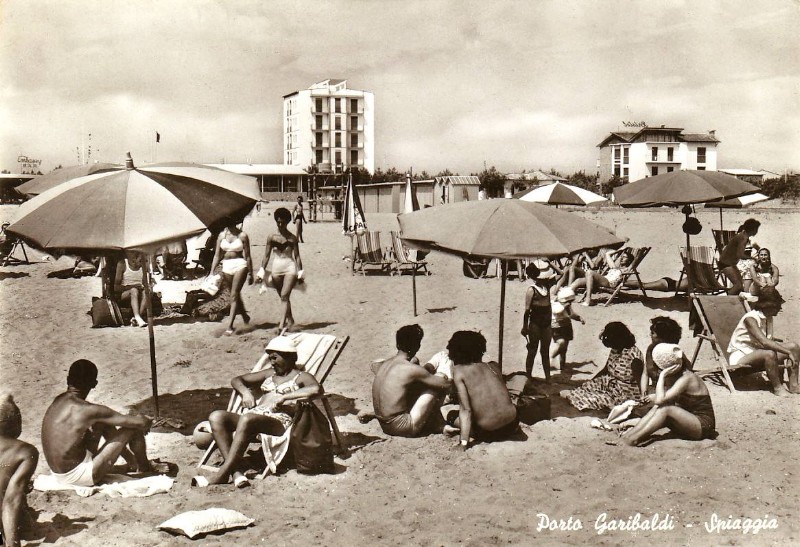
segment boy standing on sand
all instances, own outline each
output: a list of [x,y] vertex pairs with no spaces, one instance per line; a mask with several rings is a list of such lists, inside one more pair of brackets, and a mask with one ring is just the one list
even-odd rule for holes
[[5,545],[15,547],[20,545],[20,531],[27,506],[26,497],[28,485],[37,465],[39,453],[35,447],[18,439],[22,429],[21,414],[10,395],[6,395],[0,402],[0,508],[2,512],[2,520],[0,528]]
[[[145,437],[153,421],[145,416],[129,416],[123,415],[105,406],[90,403],[85,400],[89,393],[97,384],[97,367],[90,361],[82,359],[71,364],[67,379],[68,387],[67,391],[57,396],[46,412],[43,420],[41,437],[44,455],[54,477],[61,483],[76,486],[92,486],[98,484],[111,470],[119,456],[123,456],[127,462],[140,472],[168,472],[168,464],[153,464],[147,459]],[[106,442],[100,447],[101,438]]]

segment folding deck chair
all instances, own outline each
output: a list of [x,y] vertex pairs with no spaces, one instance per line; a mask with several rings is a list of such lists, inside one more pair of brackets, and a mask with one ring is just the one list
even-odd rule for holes
[[[0,232],[0,260],[2,260],[2,266],[22,264],[30,264],[24,243],[19,238],[11,237],[6,233],[6,229],[11,223],[3,223]],[[24,260],[17,257],[15,253],[18,249],[21,250]]]
[[[626,288],[624,285],[630,276],[635,276],[639,284],[639,287],[645,299],[647,296],[646,292],[642,285],[642,281],[638,271],[638,267],[650,251],[652,247],[642,247],[638,248],[629,248],[632,255],[632,259],[631,264],[626,267],[622,274],[620,282],[613,290],[604,304],[604,307],[609,305],[622,289]],[[600,290],[608,291],[611,289],[606,289],[599,287]]]
[[390,271],[393,263],[386,252],[381,245],[380,236],[380,232],[374,231],[356,234],[357,246],[355,250],[355,255],[352,261],[352,266],[351,275],[357,271],[366,275],[368,265],[377,267],[380,272]]
[[733,230],[722,230],[712,229],[712,234],[714,239],[717,252],[721,253],[723,249],[737,232]]
[[[338,337],[331,335],[312,333],[293,333],[284,335],[297,343],[298,357],[298,365],[302,365],[304,371],[313,375],[322,386],[350,338],[348,336]],[[328,398],[329,394],[323,393],[311,400],[320,399],[325,413],[331,425],[333,438],[340,453],[347,452]],[[212,442],[201,458],[197,467],[215,471],[217,468],[208,464],[209,459],[217,448],[216,443]],[[244,410],[241,405],[241,397],[234,389],[226,410],[239,414]],[[250,372],[257,372],[269,365],[269,354],[265,352]],[[263,479],[270,471],[268,465],[258,477]]]
[[[720,283],[718,271],[715,267],[714,248],[702,246],[690,246],[686,248],[680,248],[680,254],[683,264],[683,268],[677,284],[679,288],[684,275],[687,279],[689,288],[688,293],[715,294],[726,292],[726,287]],[[681,291],[676,288],[675,297]]]
[[695,371],[701,375],[714,374],[722,372],[725,382],[731,393],[737,393],[730,377],[729,372],[732,368],[728,361],[728,354],[727,349],[733,332],[742,316],[750,310],[749,305],[737,295],[722,295],[712,296],[691,294],[692,305],[698,316],[702,326],[702,331],[695,335],[698,339],[691,361],[693,367],[697,358],[702,344],[704,340],[709,341],[716,357],[720,362],[720,368],[707,371]]
[[418,258],[422,253],[422,257],[428,254],[418,251],[415,252],[415,258],[412,259],[408,249],[404,245],[398,232],[392,230],[390,233],[392,241],[392,250],[394,261],[392,265],[393,269],[392,274],[402,275],[403,271],[419,272],[423,271],[427,275],[431,275],[427,268],[427,262]]

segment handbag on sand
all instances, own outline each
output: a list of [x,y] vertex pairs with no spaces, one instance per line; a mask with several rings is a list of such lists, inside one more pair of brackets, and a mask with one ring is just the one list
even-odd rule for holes
[[109,298],[102,298],[94,297],[92,301],[92,307],[91,311],[93,328],[106,327],[118,327],[124,324],[122,314],[117,303]]
[[541,394],[537,392],[531,379],[523,372],[517,372],[505,377],[507,388],[512,402],[516,407],[519,421],[528,425],[531,425],[539,421],[548,420],[551,418],[551,410],[549,397],[545,394]]
[[298,403],[290,435],[290,447],[298,473],[310,474],[333,473],[334,469],[333,451],[330,424],[328,420],[315,404],[309,401],[303,401]]

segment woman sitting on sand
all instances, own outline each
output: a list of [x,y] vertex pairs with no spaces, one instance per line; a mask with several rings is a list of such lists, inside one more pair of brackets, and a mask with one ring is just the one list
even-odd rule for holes
[[779,283],[780,273],[778,267],[771,262],[771,254],[769,249],[765,248],[760,248],[755,260],[749,271],[749,283],[745,277],[744,282],[745,291],[758,295],[761,289],[768,286],[776,287]]
[[141,315],[146,313],[146,301],[144,297],[144,287],[142,283],[141,262],[141,254],[130,253],[127,259],[123,256],[117,261],[113,289],[114,298],[118,304],[129,304],[133,314],[131,325],[143,327],[147,324]]
[[573,391],[561,391],[561,396],[567,398],[571,404],[579,410],[608,410],[627,400],[637,400],[647,393],[641,392],[642,376],[645,372],[643,356],[635,344],[635,338],[626,325],[620,322],[609,322],[599,336],[603,344],[610,349],[606,366],[592,378]]
[[222,267],[222,275],[226,284],[230,287],[231,299],[228,327],[224,333],[227,337],[234,334],[234,322],[237,315],[241,315],[245,323],[249,323],[250,319],[241,296],[241,290],[246,282],[253,284],[253,270],[250,252],[249,237],[234,220],[230,219],[228,226],[220,233],[217,239],[214,257],[209,271],[214,272],[220,263]]
[[[274,214],[275,221],[278,228],[278,233],[270,235],[267,240],[265,255],[256,279],[261,280],[266,277],[267,285],[273,286],[280,297],[283,310],[283,314],[277,329],[281,332],[290,329],[295,323],[293,316],[290,299],[291,293],[297,282],[303,279],[302,261],[300,257],[298,239],[287,229],[293,217],[287,208],[278,208]],[[266,268],[274,251],[274,256],[271,267],[271,272],[267,274]]]
[[241,469],[242,458],[250,442],[260,433],[278,437],[288,437],[291,429],[294,410],[288,403],[322,394],[322,388],[313,375],[297,370],[297,350],[292,340],[279,336],[270,341],[265,350],[268,354],[271,365],[261,371],[234,377],[230,384],[241,397],[244,410],[242,414],[221,410],[213,411],[209,417],[211,433],[224,458],[224,462],[217,473],[209,478],[197,476],[192,479],[192,485],[199,486],[227,483],[232,476],[235,485],[241,488],[249,484]]
[[655,405],[636,425],[622,436],[622,442],[631,446],[639,445],[659,429],[667,427],[680,438],[690,440],[698,440],[715,437],[715,416],[709,392],[701,378],[684,366],[684,356],[678,345],[661,343],[652,350],[653,361],[659,371],[655,395],[645,397]]
[[597,267],[602,267],[603,262],[608,268],[607,272],[603,274],[591,269],[583,269],[574,265],[570,273],[570,278],[575,280],[571,281],[570,288],[574,291],[585,286],[586,292],[585,299],[582,305],[587,306],[591,306],[591,299],[594,286],[597,286],[608,289],[615,289],[622,281],[623,275],[634,259],[629,248],[625,248],[617,251],[609,251],[604,254],[601,262]]

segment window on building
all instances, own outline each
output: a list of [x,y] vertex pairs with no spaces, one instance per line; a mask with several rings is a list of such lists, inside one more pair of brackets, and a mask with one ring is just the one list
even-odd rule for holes
[[354,148],[358,147],[358,141],[359,141],[357,132],[350,135],[352,136],[351,137],[350,141],[350,146]]
[[659,170],[658,166],[652,166],[651,170],[651,174],[654,176],[657,176],[659,172]]
[[341,124],[341,118],[340,116],[336,116],[334,121],[336,130],[340,130],[342,129]]
[[320,147],[324,146],[323,145],[323,133],[319,132],[315,134],[315,146]]
[[629,164],[629,157],[630,149],[626,147],[626,148],[623,149],[623,164]]
[[351,116],[350,119],[350,130],[353,131],[357,131],[358,129],[358,116]]
[[619,160],[620,158],[621,152],[619,147],[616,147],[614,150],[614,156],[615,160]]
[[657,161],[658,159],[658,147],[652,147],[651,152],[652,155],[651,156],[652,161]]
[[358,112],[358,99],[353,98],[351,99],[350,100],[350,112]]
[[698,147],[697,150],[697,163],[700,164],[705,164],[706,162],[706,148],[704,147]]
[[668,166],[667,169],[668,174],[669,172],[673,172],[674,168],[672,166]]
[[698,165],[697,170],[706,170],[706,167],[704,166],[699,166]]
[[335,156],[335,164],[337,165],[341,165],[342,163],[342,158],[341,151],[336,151]]
[[340,147],[342,146],[341,141],[341,133],[335,133],[335,147]]
[[323,151],[321,150],[316,150],[316,154],[315,163],[318,164],[324,163],[323,162]]
[[315,112],[323,112],[323,103],[322,98],[316,98],[315,101]]
[[620,176],[621,170],[620,172],[620,167],[619,165],[615,165],[614,168],[614,175],[618,177]]
[[629,169],[630,168],[626,167],[624,168],[623,169],[623,177],[628,177],[629,175]]
[[315,125],[317,130],[322,130],[323,128],[323,117],[318,115],[319,116],[315,116]]
[[341,113],[341,99],[337,98],[335,98],[334,101],[334,109],[336,113]]
[[674,148],[672,147],[668,147],[667,150],[667,161],[672,162],[674,158]]
[[358,165],[358,151],[356,150],[351,150],[350,153],[350,163],[353,167]]

